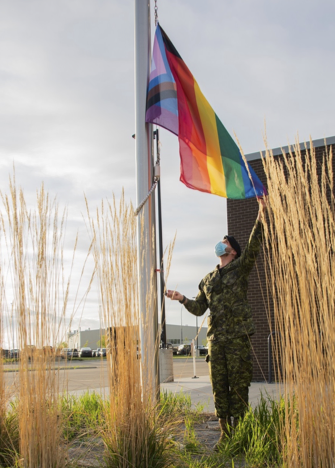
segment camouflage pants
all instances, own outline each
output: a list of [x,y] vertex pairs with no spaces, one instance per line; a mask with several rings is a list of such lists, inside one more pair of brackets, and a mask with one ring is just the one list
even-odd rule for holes
[[243,417],[248,405],[248,394],[252,376],[251,344],[248,336],[244,336],[239,338],[223,341],[208,341],[209,365],[209,369],[213,392],[216,415],[220,418],[225,418],[231,416],[236,417]]

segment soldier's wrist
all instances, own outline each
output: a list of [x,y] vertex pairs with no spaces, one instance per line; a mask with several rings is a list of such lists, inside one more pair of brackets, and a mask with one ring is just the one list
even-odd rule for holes
[[180,300],[178,301],[182,304],[186,304],[184,303],[188,300],[187,299],[184,294],[182,300]]

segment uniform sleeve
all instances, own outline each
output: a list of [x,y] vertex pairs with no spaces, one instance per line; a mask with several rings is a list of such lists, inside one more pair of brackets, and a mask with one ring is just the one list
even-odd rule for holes
[[257,221],[252,231],[247,245],[242,254],[240,258],[240,264],[243,270],[243,273],[248,274],[250,273],[254,265],[261,248],[262,240],[262,225],[261,221]]
[[196,316],[200,316],[204,314],[208,308],[208,305],[205,293],[204,293],[202,288],[203,280],[199,285],[199,292],[195,300],[190,300],[192,299],[187,298],[187,303],[183,305],[189,312]]

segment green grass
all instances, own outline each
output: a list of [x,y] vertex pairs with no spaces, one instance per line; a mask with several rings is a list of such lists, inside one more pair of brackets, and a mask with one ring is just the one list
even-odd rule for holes
[[108,401],[103,399],[102,397],[94,392],[87,392],[83,395],[78,397],[71,395],[63,395],[60,399],[60,409],[62,414],[63,426],[63,435],[65,440],[70,441],[77,437],[82,437],[88,435],[98,435],[104,426],[104,408],[108,405]]
[[188,451],[183,453],[179,456],[179,460],[175,467],[178,468],[227,468],[232,467],[236,468],[240,465],[235,465],[234,461],[227,459],[220,453],[214,452],[210,454],[205,454],[201,455],[197,454],[197,456]]
[[240,422],[236,429],[232,430],[230,436],[222,443],[218,452],[211,452],[209,448],[198,442],[194,428],[194,424],[189,421],[185,420],[185,430],[183,446],[183,450],[179,451],[180,466],[195,468],[206,467],[210,468],[219,467],[239,467],[241,466],[250,468],[263,467],[281,467],[283,462],[280,434],[280,426],[285,414],[285,405],[283,399],[278,402],[269,397],[261,395],[260,402],[254,410],[250,407],[247,412],[244,419]]
[[9,467],[14,466],[16,462],[19,458],[19,432],[18,409],[17,401],[15,401],[10,403],[10,405],[6,413],[4,418],[0,422],[0,467]]
[[197,422],[201,419],[201,415],[204,409],[205,405],[198,403],[193,409],[192,406],[191,396],[184,394],[182,391],[178,393],[166,392],[161,392],[159,407],[159,413],[160,417],[164,417],[188,419]]
[[252,468],[257,467],[277,467],[282,466],[282,460],[280,432],[280,426],[285,414],[284,400],[277,401],[268,396],[261,395],[260,401],[254,411],[250,406],[245,416],[236,429],[232,431],[230,435],[221,446],[219,452],[213,452],[210,448],[199,442],[196,433],[196,424],[200,422],[202,418],[203,406],[192,410],[189,395],[168,393],[161,396],[162,411],[165,415],[173,416],[179,414],[184,420],[182,441],[176,447],[177,461],[176,468],[183,467],[195,468],[238,467],[243,466]]
[[[280,436],[280,425],[285,415],[285,405],[283,400],[276,401],[267,395],[262,395],[259,403],[255,409],[249,408],[244,418],[225,440],[218,452],[213,452],[211,448],[200,442],[197,436],[197,425],[203,422],[204,405],[198,405],[193,409],[190,396],[182,393],[175,394],[164,392],[155,412],[146,415],[147,419],[141,423],[145,425],[145,431],[138,432],[138,437],[145,437],[141,448],[145,447],[146,453],[139,453],[136,462],[138,467],[149,467],[200,468],[278,467],[282,466],[282,446]],[[119,447],[117,454],[108,446],[108,439],[102,434],[106,434],[106,425],[105,416],[110,402],[94,392],[88,392],[81,396],[64,395],[59,398],[59,409],[63,426],[63,434],[64,442],[71,443],[103,437],[106,449],[105,458],[101,466],[111,468],[121,466],[121,458],[129,459],[133,452],[128,448],[131,441],[127,439],[127,432],[123,427],[118,428]],[[8,410],[6,417],[0,426],[0,467],[14,467],[19,455],[18,402],[12,402]],[[141,457],[147,461],[141,464]],[[132,460],[128,459],[131,467]]]

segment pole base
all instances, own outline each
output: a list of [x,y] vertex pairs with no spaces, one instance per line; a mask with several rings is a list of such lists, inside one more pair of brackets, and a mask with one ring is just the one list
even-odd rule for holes
[[173,368],[173,353],[172,349],[161,348],[160,350],[159,348],[159,357],[160,383],[172,382],[174,381]]

